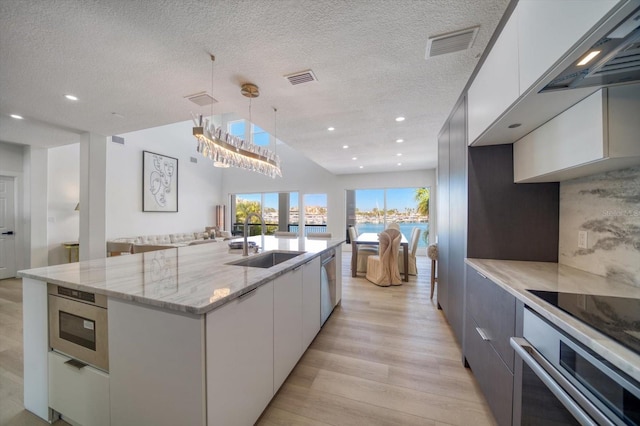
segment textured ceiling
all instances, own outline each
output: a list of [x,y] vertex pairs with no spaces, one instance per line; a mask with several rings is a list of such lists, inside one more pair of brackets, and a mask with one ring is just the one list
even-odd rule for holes
[[[437,162],[437,135],[463,88],[507,5],[509,0],[199,0],[0,0],[0,141],[49,147],[78,141],[78,134],[89,131],[108,136],[188,120],[193,112],[208,115],[211,107],[198,107],[183,97],[201,91],[212,91],[210,52],[216,55],[212,95],[218,100],[214,113],[233,112],[248,119],[248,100],[240,95],[240,84],[251,81],[260,87],[261,96],[252,102],[252,121],[272,133],[274,129],[273,107],[278,107],[277,126],[278,138],[335,174],[365,173],[433,168]],[[480,25],[479,32],[472,49],[424,60],[427,37]],[[282,76],[311,68],[319,81],[293,86]],[[81,99],[71,103],[62,96],[70,92]],[[23,115],[24,121],[8,118],[11,113]],[[396,123],[395,116],[406,116],[405,122]]]

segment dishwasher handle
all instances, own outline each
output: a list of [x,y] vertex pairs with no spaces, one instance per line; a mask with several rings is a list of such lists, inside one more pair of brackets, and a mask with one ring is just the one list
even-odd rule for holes
[[324,266],[329,263],[335,260],[336,256],[335,251],[332,251],[330,255],[326,257],[323,256],[321,259],[321,265]]
[[600,425],[613,426],[615,425],[577,389],[561,374],[524,338],[511,337],[510,344],[517,354],[533,371],[536,375],[549,389],[575,418],[583,425],[596,426]]

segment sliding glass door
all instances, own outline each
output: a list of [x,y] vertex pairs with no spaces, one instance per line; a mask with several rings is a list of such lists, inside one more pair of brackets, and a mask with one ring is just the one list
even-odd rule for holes
[[385,229],[389,224],[394,222],[399,224],[402,233],[409,239],[414,227],[420,228],[421,232],[418,248],[425,249],[429,243],[429,206],[430,193],[429,188],[420,187],[412,188],[364,189],[347,190],[347,226],[355,226],[359,233],[378,233]]

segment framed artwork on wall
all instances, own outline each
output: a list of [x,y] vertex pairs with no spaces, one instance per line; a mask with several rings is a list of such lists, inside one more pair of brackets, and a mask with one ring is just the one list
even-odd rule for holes
[[143,212],[178,212],[178,159],[147,151],[143,151]]

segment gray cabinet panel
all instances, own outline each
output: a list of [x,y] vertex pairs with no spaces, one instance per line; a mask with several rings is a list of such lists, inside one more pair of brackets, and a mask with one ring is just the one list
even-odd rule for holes
[[513,375],[509,369],[488,341],[484,341],[476,329],[477,325],[470,315],[466,315],[465,339],[466,359],[477,380],[498,424],[502,426],[512,425]]
[[515,321],[516,301],[515,297],[511,295],[490,280],[480,275],[474,268],[467,266],[467,314],[473,318],[479,328],[481,328],[489,339],[489,342],[512,372],[514,367],[514,352],[509,343],[509,339],[515,335]]
[[500,146],[475,147],[469,148],[469,176],[468,199],[469,224],[467,257],[512,260],[548,261],[557,262],[558,256],[559,210],[559,183],[525,184],[514,184],[513,179],[513,145],[498,145]]
[[468,147],[466,135],[466,104],[464,100],[456,106],[450,122],[450,173],[449,192],[450,196],[449,241],[449,266],[448,277],[449,305],[448,320],[458,341],[463,343],[465,282],[464,275],[465,269],[464,259],[466,255],[467,215],[467,153]]
[[449,123],[447,122],[441,132],[438,139],[438,187],[437,198],[438,222],[437,226],[438,248],[439,249],[437,271],[438,276],[437,289],[437,296],[438,306],[448,315],[448,289],[449,237],[449,156],[450,147],[449,144],[450,140],[449,135]]

